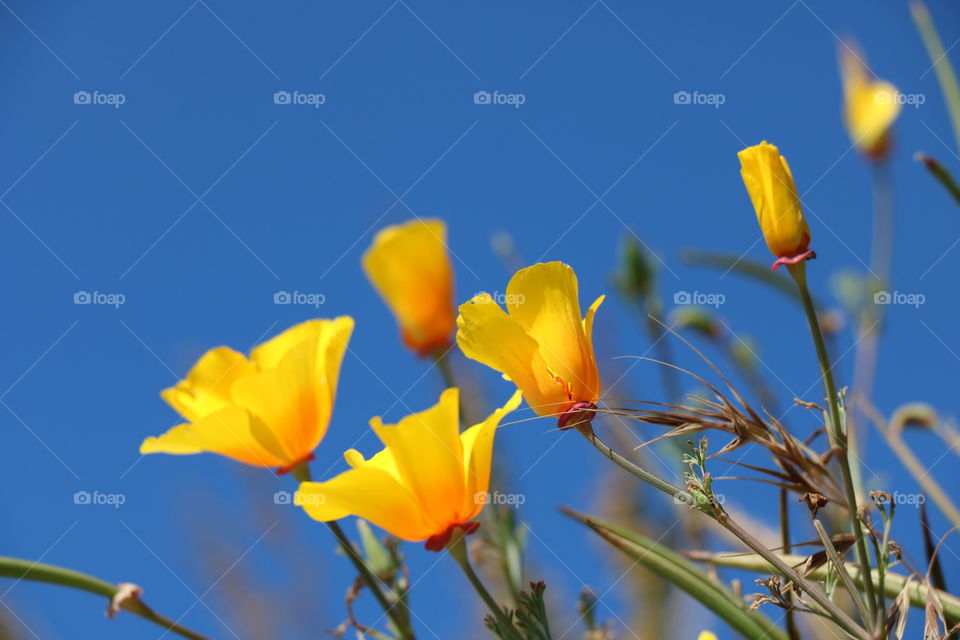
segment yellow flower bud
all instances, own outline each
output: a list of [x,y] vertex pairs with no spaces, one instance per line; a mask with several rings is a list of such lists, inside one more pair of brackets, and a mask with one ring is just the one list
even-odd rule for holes
[[779,259],[774,267],[781,263],[790,263],[809,257],[810,232],[805,219],[789,165],[776,146],[763,141],[759,144],[740,151],[738,155],[741,165],[741,175],[753,205],[768,248]]

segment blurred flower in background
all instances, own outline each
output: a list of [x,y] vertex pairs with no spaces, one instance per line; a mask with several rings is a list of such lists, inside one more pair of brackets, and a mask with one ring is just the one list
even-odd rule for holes
[[844,97],[844,118],[852,143],[870,158],[879,159],[886,157],[890,144],[889,130],[899,114],[901,107],[897,88],[891,83],[873,78],[862,53],[854,43],[841,43],[839,48]]
[[437,219],[417,219],[382,229],[362,259],[363,268],[368,278],[397,319],[405,345],[422,357],[449,346],[455,325],[452,267],[446,242],[447,232],[445,223]]

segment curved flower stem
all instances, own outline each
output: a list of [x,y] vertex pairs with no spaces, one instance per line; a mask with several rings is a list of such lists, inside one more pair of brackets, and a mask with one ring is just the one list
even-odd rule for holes
[[858,562],[864,577],[864,588],[867,610],[872,619],[863,621],[870,628],[876,628],[883,624],[882,620],[877,619],[877,596],[872,579],[871,566],[862,526],[859,517],[856,491],[850,465],[847,438],[841,419],[837,391],[821,328],[806,281],[806,264],[802,262],[787,267],[801,294],[803,305],[816,349],[828,402],[831,426],[830,432],[832,444],[838,451],[837,456],[841,470]]
[[666,493],[677,500],[687,504],[693,504],[694,498],[690,493],[635,464],[625,457],[618,453],[597,437],[588,421],[577,426],[577,430],[597,449],[608,458],[625,470],[658,489]]
[[491,613],[496,619],[498,626],[508,638],[522,640],[518,633],[512,621],[484,586],[472,567],[470,563],[465,541],[465,537],[462,533],[456,532],[446,547],[449,553],[460,566],[476,591],[484,601]]
[[[406,600],[398,595],[396,603],[391,604],[381,588],[381,581],[373,574],[359,555],[337,521],[330,521],[325,523],[339,543],[345,554],[350,560],[361,578],[380,605],[386,615],[390,618],[402,640],[414,640],[415,636],[411,628],[409,610]],[[307,463],[303,463],[291,469],[291,473],[299,482],[310,482],[312,477]]]
[[[95,577],[76,571],[52,565],[8,557],[0,556],[0,577],[7,577],[19,580],[27,580],[55,584],[89,592],[112,600],[120,590],[117,586]],[[191,640],[209,640],[207,637],[186,628],[155,612],[144,604],[137,597],[123,600],[121,608],[153,622],[167,630]]]
[[779,556],[768,549],[758,540],[730,518],[720,506],[710,504],[695,506],[701,503],[689,492],[663,479],[636,465],[612,449],[596,436],[590,423],[578,426],[578,431],[598,450],[625,470],[678,500],[698,508],[739,539],[761,557],[776,568],[777,572],[789,579],[819,605],[837,624],[853,637],[863,640],[872,640],[872,636],[862,628],[822,592],[819,588],[802,577],[794,568],[783,561]]

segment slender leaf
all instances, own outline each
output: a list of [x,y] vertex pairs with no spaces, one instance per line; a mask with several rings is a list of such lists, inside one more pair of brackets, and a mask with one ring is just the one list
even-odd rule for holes
[[613,546],[635,559],[638,563],[686,592],[716,614],[734,629],[749,639],[786,640],[786,634],[766,617],[756,611],[750,611],[744,602],[733,593],[685,558],[650,539],[612,524],[579,513],[567,508],[561,508],[564,514],[586,525]]

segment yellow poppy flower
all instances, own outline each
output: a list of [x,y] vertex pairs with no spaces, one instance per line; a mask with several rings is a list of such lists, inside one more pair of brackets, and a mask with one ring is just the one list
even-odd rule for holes
[[600,394],[600,380],[592,344],[592,326],[595,313],[605,296],[600,296],[590,307],[584,319],[581,315],[576,274],[570,266],[560,262],[537,264],[517,272],[509,282],[504,299],[507,309],[506,313],[488,293],[481,294],[459,307],[457,343],[466,356],[499,371],[516,384],[533,410],[540,416],[558,416],[560,428],[569,428],[590,419]]
[[446,243],[447,231],[443,221],[435,219],[418,219],[381,229],[362,259],[363,268],[368,278],[396,317],[405,344],[419,355],[423,356],[449,345],[455,325],[452,269]]
[[897,88],[889,82],[874,79],[866,65],[862,54],[853,44],[840,44],[841,70],[844,95],[844,111],[845,123],[852,142],[862,151],[870,157],[879,158],[885,157],[889,149],[889,130],[899,114],[901,107]]
[[341,362],[354,325],[353,318],[345,316],[330,320],[311,320],[295,326],[253,349],[249,358],[227,347],[217,347],[203,355],[184,380],[162,392],[162,396],[187,422],[172,428],[162,436],[146,438],[140,448],[140,453],[190,454],[212,452],[255,466],[279,467],[279,474],[313,458],[313,451],[325,435],[332,412]]
[[810,233],[804,217],[800,201],[789,165],[776,146],[765,141],[737,153],[741,164],[741,175],[753,205],[768,248],[778,259],[773,265],[774,270],[781,264],[792,264],[814,256],[813,252],[809,251]]
[[373,418],[369,424],[386,448],[368,460],[357,451],[352,449],[343,454],[351,469],[326,482],[302,482],[294,502],[303,507],[309,516],[319,521],[330,521],[353,515],[367,520],[402,539],[410,541],[426,541],[427,549],[436,551],[443,548],[458,527],[471,534],[479,525],[471,521],[479,514],[487,500],[494,436],[500,420],[519,405],[520,396],[517,392],[507,403],[482,422],[459,434],[459,390],[451,387],[442,393],[438,404],[424,411],[407,416],[395,425],[384,425],[380,417]]
[[698,635],[698,640],[718,640],[717,636],[713,633],[709,631],[703,631]]

